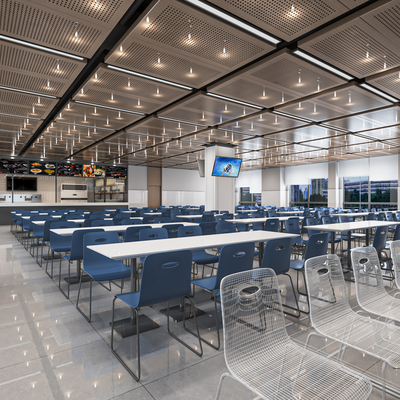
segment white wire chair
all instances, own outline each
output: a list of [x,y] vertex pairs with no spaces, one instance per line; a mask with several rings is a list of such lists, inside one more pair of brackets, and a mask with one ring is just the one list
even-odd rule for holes
[[221,299],[225,345],[224,351],[226,364],[229,371],[221,376],[215,400],[219,398],[224,377],[230,377],[241,383],[262,399],[350,399],[354,400],[367,399],[372,389],[370,381],[364,376],[324,357],[308,350],[293,342],[287,334],[278,283],[275,273],[272,269],[267,268],[233,274],[224,278],[221,283]]
[[400,321],[400,300],[388,294],[384,286],[380,263],[378,253],[374,247],[353,248],[351,255],[353,270],[355,281],[357,301],[362,308],[367,312],[381,316],[391,320]]
[[400,240],[396,241],[392,241],[390,244],[390,250],[393,263],[394,272],[395,278],[395,282],[398,289],[400,289]]
[[342,343],[337,357],[342,361],[346,347],[350,347],[382,360],[382,398],[386,399],[386,390],[385,371],[387,364],[395,369],[400,368],[400,328],[390,324],[368,317],[364,317],[352,310],[349,303],[341,264],[338,255],[328,254],[307,260],[305,266],[305,272],[310,301],[310,316],[312,324],[316,331],[323,336]]

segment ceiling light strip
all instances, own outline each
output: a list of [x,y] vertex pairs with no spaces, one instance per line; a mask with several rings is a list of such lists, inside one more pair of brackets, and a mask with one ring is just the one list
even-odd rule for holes
[[318,59],[303,51],[299,49],[295,49],[292,53],[318,66],[335,74],[347,80],[351,80],[355,79],[354,77]]
[[57,96],[50,95],[39,93],[29,91],[18,89],[8,87],[0,86],[0,89],[4,90],[13,91],[26,94],[48,98],[57,99]]
[[315,124],[316,123],[315,121],[300,117],[293,115],[278,111],[274,110],[271,112],[274,114],[283,116],[289,118],[298,120],[303,122]]
[[193,90],[193,88],[188,86],[183,85],[173,82],[147,75],[129,70],[111,65],[107,65],[107,68],[139,77],[157,82],[176,87],[181,88],[187,90]]
[[10,114],[4,113],[0,113],[0,116],[5,116],[19,118],[34,120],[41,121],[41,119],[40,118],[36,118],[28,116],[23,116]]
[[204,125],[199,123],[196,123],[185,121],[169,118],[160,116],[157,116],[158,119],[166,120],[168,121],[181,123],[190,125],[197,126],[208,127],[208,125]]
[[28,42],[10,37],[2,35],[0,35],[0,40],[2,40],[10,42],[24,46],[51,53],[61,56],[81,61],[85,60],[84,59],[84,57],[78,56],[68,53],[57,50],[43,46]]
[[339,131],[347,134],[351,134],[352,132],[348,130],[341,128],[333,126],[327,124],[322,123],[318,125],[335,131]]
[[124,109],[123,109],[112,107],[96,104],[86,102],[75,100],[74,99],[74,103],[76,103],[94,107],[106,109],[128,113],[138,115],[146,115],[145,113],[137,112]]
[[209,92],[205,93],[209,96],[210,96],[221,99],[227,101],[231,102],[245,106],[254,108],[259,110],[263,110],[265,108],[256,105],[238,100],[231,98],[223,96]]
[[[59,124],[68,125],[73,125],[85,128],[92,128],[101,130],[112,131],[113,131],[114,133],[115,129],[106,128],[95,126],[84,125],[73,123],[64,122],[60,121],[53,121]],[[24,118],[26,118],[25,116]]]
[[208,4],[198,0],[187,0],[185,1],[197,7],[238,27],[271,43],[275,45],[280,44],[281,40],[274,37],[257,28],[234,17],[229,14],[222,11]]
[[382,97],[390,101],[395,102],[393,103],[399,102],[399,99],[395,98],[384,92],[366,83],[361,83],[359,86]]

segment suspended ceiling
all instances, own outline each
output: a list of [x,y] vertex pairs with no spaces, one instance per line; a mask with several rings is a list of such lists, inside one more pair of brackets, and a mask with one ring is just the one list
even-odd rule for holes
[[[399,103],[400,91],[400,1],[326,0],[322,1],[250,0],[211,0],[199,3],[212,8],[204,9],[194,0],[91,0],[87,1],[43,0],[3,0],[0,4],[0,155],[30,158],[39,158],[196,169],[198,159],[204,158],[204,147],[216,142],[233,145],[237,156],[244,158],[243,169],[310,163],[397,154],[400,147]],[[299,50],[309,58],[300,57]]]

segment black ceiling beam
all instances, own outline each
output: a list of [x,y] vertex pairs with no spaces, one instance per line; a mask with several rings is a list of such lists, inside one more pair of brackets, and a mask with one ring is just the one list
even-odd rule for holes
[[91,59],[87,63],[86,65],[72,84],[67,90],[52,110],[47,116],[36,131],[32,135],[20,151],[18,156],[23,156],[39,137],[45,129],[53,120],[64,106],[69,102],[72,97],[92,74],[98,68],[99,64],[104,63],[105,57],[109,52],[118,42],[133,24],[141,15],[146,8],[151,4],[152,0],[135,0],[131,6],[114,28],[107,37]]

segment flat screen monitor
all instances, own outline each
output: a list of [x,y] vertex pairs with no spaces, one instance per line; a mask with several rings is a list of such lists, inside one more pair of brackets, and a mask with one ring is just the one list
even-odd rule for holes
[[217,156],[215,160],[213,169],[212,176],[226,177],[230,177],[234,178],[238,177],[240,170],[242,159],[234,158],[221,157]]
[[[14,191],[37,191],[37,178],[19,177],[14,176]],[[12,177],[7,177],[7,190],[12,190]]]

